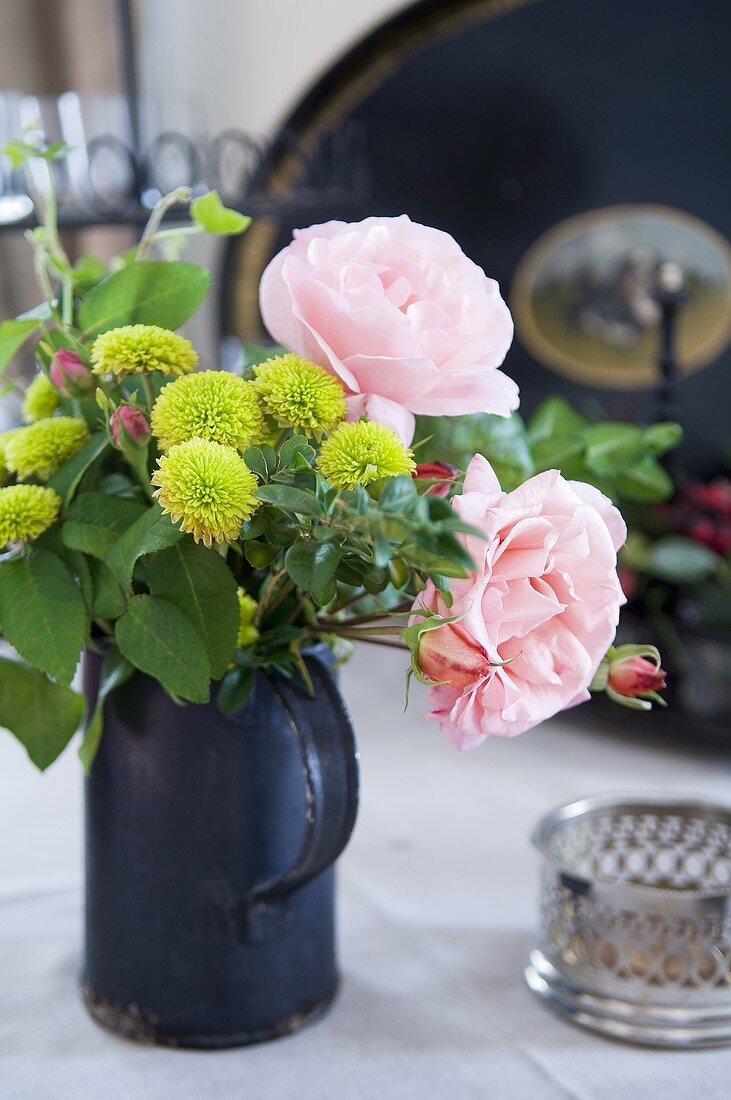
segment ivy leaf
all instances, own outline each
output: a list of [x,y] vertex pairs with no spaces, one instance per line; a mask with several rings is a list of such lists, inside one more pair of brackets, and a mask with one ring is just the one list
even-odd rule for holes
[[236,235],[245,231],[251,223],[252,218],[227,208],[222,204],[217,190],[211,190],[206,194],[195,198],[190,205],[190,212],[192,219],[208,232],[215,235]]
[[274,505],[284,511],[296,514],[316,516],[320,517],[325,515],[325,508],[314,494],[290,486],[269,484],[262,486],[257,490],[256,495],[261,501]]
[[148,509],[136,501],[94,492],[85,492],[77,496],[66,513],[66,521],[63,526],[63,542],[72,549],[79,550],[103,560],[120,535]]
[[340,550],[335,544],[311,542],[300,539],[291,546],[285,556],[285,567],[292,581],[302,590],[321,593],[327,590],[340,562]]
[[113,690],[128,680],[134,672],[134,667],[119,651],[115,646],[110,646],[104,655],[95,705],[86,727],[83,740],[77,753],[87,775],[97,753],[103,731],[103,709],[106,698]]
[[146,562],[146,576],[151,593],[166,599],[185,614],[205,643],[213,679],[218,679],[223,675],[232,659],[238,633],[239,611],[236,582],[227,564],[217,552],[187,539],[166,550],[150,555]]
[[0,373],[5,369],[25,342],[39,327],[37,319],[16,319],[3,321],[0,325]]
[[123,325],[140,323],[157,325],[173,330],[178,328],[198,308],[208,291],[211,279],[210,273],[197,265],[187,262],[166,262],[150,261],[125,267],[98,283],[83,299],[79,312],[79,322],[86,339],[90,340],[110,329]]
[[84,475],[101,456],[110,444],[106,432],[101,431],[94,434],[84,447],[75,455],[59,468],[48,483],[62,498],[66,504],[72,499]]
[[87,615],[83,598],[69,571],[58,557],[45,549],[36,549],[25,557],[4,563],[0,567],[0,625],[5,638],[27,662],[63,683],[69,684],[73,677],[87,630]]
[[20,662],[0,657],[0,724],[8,729],[24,746],[31,760],[39,769],[44,770],[59,756],[77,729],[83,717],[85,706],[83,697],[69,688],[50,680],[40,672]]
[[130,599],[127,610],[116,623],[115,636],[120,651],[135,667],[158,680],[173,695],[198,703],[208,702],[210,692],[210,667],[204,642],[195,630],[187,616],[166,599],[150,595],[138,595]]
[[107,564],[125,592],[130,588],[134,566],[139,558],[147,554],[170,547],[183,538],[183,532],[173,524],[169,516],[160,509],[159,505],[154,504],[119,537],[109,552],[107,559]]

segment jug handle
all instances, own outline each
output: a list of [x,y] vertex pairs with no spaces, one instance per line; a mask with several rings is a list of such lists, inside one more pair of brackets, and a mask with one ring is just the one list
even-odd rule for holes
[[308,882],[332,864],[344,849],[354,826],[358,804],[358,756],[351,719],[337,687],[324,661],[316,654],[308,654],[304,659],[314,687],[314,696],[308,695],[292,681],[272,680],[272,685],[287,716],[301,751],[306,801],[306,823],[302,845],[295,861],[281,876],[257,886],[249,892],[245,906],[245,934],[247,939],[256,940],[275,934],[281,921],[286,915],[286,906],[282,905],[290,893]]

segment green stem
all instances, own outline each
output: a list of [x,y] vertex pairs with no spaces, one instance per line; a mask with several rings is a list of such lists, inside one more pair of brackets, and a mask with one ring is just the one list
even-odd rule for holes
[[145,227],[137,250],[136,257],[137,262],[143,261],[153,244],[165,215],[170,208],[180,203],[189,203],[191,198],[190,188],[186,187],[180,187],[160,199],[155,206]]

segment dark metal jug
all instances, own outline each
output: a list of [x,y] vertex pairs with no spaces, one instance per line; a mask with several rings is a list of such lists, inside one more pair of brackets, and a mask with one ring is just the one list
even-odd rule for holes
[[[105,733],[86,785],[86,947],[83,996],[92,1015],[103,1025],[136,1039],[182,1046],[217,1048],[249,1043],[288,1034],[326,1011],[337,987],[334,924],[334,862],[351,835],[357,807],[357,756],[351,723],[325,658],[317,652],[305,658],[316,692],[309,697],[303,685],[259,672],[247,705],[233,717],[221,714],[213,703],[178,707],[153,679],[138,673],[105,701]],[[96,697],[101,659],[90,653],[85,664],[85,691],[91,702]]]

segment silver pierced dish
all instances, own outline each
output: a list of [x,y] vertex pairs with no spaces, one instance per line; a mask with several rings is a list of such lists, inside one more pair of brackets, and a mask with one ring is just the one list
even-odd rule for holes
[[653,1046],[684,1048],[731,1044],[731,808],[691,799],[637,798],[629,796],[589,798],[558,808],[539,822],[532,839],[543,857],[540,924],[537,942],[524,973],[531,991],[577,1024],[610,1037]]

